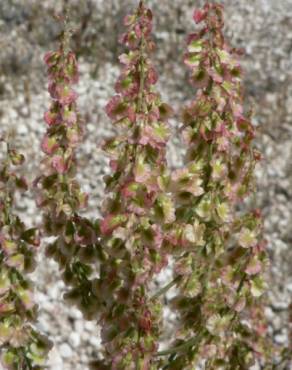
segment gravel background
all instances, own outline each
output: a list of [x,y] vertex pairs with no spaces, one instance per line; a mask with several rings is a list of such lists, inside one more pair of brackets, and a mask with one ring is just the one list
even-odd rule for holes
[[[263,210],[271,260],[269,302],[266,313],[270,323],[270,334],[277,344],[288,343],[288,307],[292,300],[292,89],[292,0],[225,0],[226,16],[226,34],[232,45],[245,48],[246,53],[242,61],[245,71],[247,105],[253,106],[259,131],[257,143],[265,158],[257,169],[258,183],[258,194],[256,202]],[[45,52],[55,47],[60,28],[51,17],[54,11],[61,11],[63,4],[61,0],[0,0],[0,118],[1,130],[12,129],[16,132],[17,145],[27,156],[26,171],[32,181],[37,172],[37,164],[41,158],[40,139],[46,128],[41,118],[49,103],[46,87],[45,67],[41,61]],[[79,177],[84,189],[91,194],[89,214],[97,216],[103,192],[102,177],[108,170],[107,160],[98,147],[104,138],[112,135],[113,129],[103,110],[106,103],[113,93],[113,86],[119,71],[117,57],[122,50],[117,41],[117,35],[123,31],[122,18],[137,2],[128,0],[72,0],[72,19],[76,28],[73,46],[78,53],[80,63],[79,108],[87,123],[86,139],[79,152],[80,168]],[[40,255],[41,263],[34,277],[38,288],[36,295],[40,308],[40,328],[54,339],[55,345],[49,360],[49,369],[60,370],[88,370],[88,359],[95,357],[99,343],[98,331],[94,322],[85,322],[78,310],[64,306],[62,299],[63,285],[60,281],[56,264]],[[164,98],[178,111],[183,102],[191,98],[193,93],[187,83],[187,74],[182,62],[186,34],[193,31],[192,9],[203,2],[196,0],[148,0],[156,15],[155,24],[157,51],[154,57],[160,75],[159,88]],[[28,223],[32,224],[41,221],[30,194],[19,200],[18,206]],[[172,166],[180,166],[183,153],[178,140],[174,138],[169,147],[169,158]],[[175,138],[179,118],[171,122]]]

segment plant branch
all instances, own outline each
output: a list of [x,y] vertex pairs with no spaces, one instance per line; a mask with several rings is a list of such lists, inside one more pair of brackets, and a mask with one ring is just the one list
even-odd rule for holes
[[176,285],[176,283],[180,281],[182,277],[180,276],[175,277],[172,281],[162,288],[151,297],[151,301],[152,300],[158,299],[157,298],[165,293],[174,286]]
[[187,341],[184,343],[174,347],[168,350],[162,351],[156,353],[156,356],[164,356],[187,349],[192,346],[196,344],[201,338],[205,333],[205,331],[201,331],[197,336],[191,338]]

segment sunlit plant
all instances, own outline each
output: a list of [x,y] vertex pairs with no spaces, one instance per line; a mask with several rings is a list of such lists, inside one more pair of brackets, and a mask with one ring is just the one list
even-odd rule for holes
[[249,324],[248,312],[263,293],[265,286],[262,275],[266,264],[265,242],[261,239],[262,227],[261,217],[259,210],[243,211],[241,206],[246,197],[254,192],[254,168],[261,155],[252,146],[255,133],[249,114],[244,114],[243,101],[242,70],[238,61],[240,52],[228,46],[223,37],[223,5],[207,3],[203,8],[194,12],[194,22],[203,24],[200,30],[189,35],[184,62],[190,71],[190,81],[196,92],[194,100],[184,108],[182,134],[187,151],[184,168],[175,171],[172,177],[172,188],[175,195],[177,207],[176,211],[177,221],[172,230],[170,241],[180,249],[182,258],[174,265],[175,274],[180,277],[177,284],[178,293],[171,303],[180,320],[173,348],[160,354],[168,356],[165,369],[193,369],[204,363],[204,369],[242,369],[252,365],[255,359],[260,357],[263,350],[256,340],[256,334]]
[[58,17],[63,22],[64,30],[58,50],[46,54],[44,59],[48,68],[49,84],[48,88],[52,101],[49,109],[43,117],[47,125],[47,131],[42,141],[41,148],[45,155],[41,163],[42,172],[35,182],[37,194],[37,204],[43,211],[43,225],[44,235],[55,239],[46,247],[47,255],[52,257],[59,263],[65,283],[72,288],[66,292],[65,298],[79,307],[86,317],[90,318],[96,311],[96,303],[89,278],[92,272],[90,262],[94,261],[98,253],[97,237],[94,225],[88,219],[81,217],[79,210],[86,208],[88,195],[82,192],[76,178],[77,165],[76,160],[76,150],[83,138],[84,125],[77,108],[77,94],[72,86],[78,82],[78,68],[76,58],[69,45],[71,31],[69,26],[67,17]]
[[106,191],[109,195],[102,206],[103,217],[100,224],[104,260],[100,266],[100,276],[95,282],[95,290],[100,300],[100,320],[102,340],[105,348],[104,355],[104,368],[113,369],[155,369],[153,355],[157,352],[159,337],[161,333],[162,307],[158,296],[151,297],[153,279],[168,263],[168,252],[165,246],[165,227],[175,221],[174,207],[171,195],[166,190],[169,180],[166,159],[166,146],[169,136],[169,130],[166,121],[172,112],[169,106],[162,101],[160,96],[154,89],[158,76],[149,57],[155,46],[151,36],[152,26],[152,13],[141,1],[136,11],[125,19],[126,33],[122,35],[121,41],[129,50],[119,58],[122,65],[122,72],[115,86],[116,94],[106,106],[106,112],[113,122],[120,129],[121,135],[107,141],[103,147],[110,156],[110,166],[113,173],[105,178]]
[[16,213],[15,195],[16,191],[22,192],[27,190],[27,181],[14,170],[24,162],[24,156],[16,151],[9,142],[2,137],[0,141],[1,149],[0,182],[0,353],[1,357],[0,362],[4,369],[39,369],[43,368],[50,345],[49,341],[35,328],[38,310],[33,298],[33,286],[28,276],[35,269],[35,255],[40,242],[38,230],[34,228],[27,228]]
[[[87,319],[95,320],[101,329],[102,349],[92,365],[97,370],[172,370],[215,369],[234,370],[247,369],[257,361],[269,358],[269,347],[263,337],[267,332],[259,302],[265,288],[263,274],[268,264],[262,233],[261,211],[253,209],[249,196],[255,193],[254,169],[261,156],[253,145],[255,134],[251,113],[244,113],[242,71],[239,61],[240,51],[229,47],[223,36],[223,5],[209,3],[193,13],[194,22],[203,25],[198,31],[189,35],[184,62],[190,71],[190,82],[195,91],[194,100],[183,108],[181,133],[187,151],[183,168],[171,172],[167,166],[166,149],[170,134],[167,121],[173,112],[154,87],[159,78],[150,57],[156,46],[152,38],[153,16],[151,11],[141,0],[136,10],[124,20],[126,31],[120,40],[127,50],[119,58],[122,70],[115,86],[116,93],[106,106],[106,112],[119,134],[105,142],[103,147],[109,158],[110,174],[105,177],[106,196],[101,208],[102,217],[94,222],[80,215],[86,209],[88,196],[82,191],[76,178],[77,166],[76,154],[83,138],[84,124],[77,107],[77,94],[73,88],[79,78],[77,60],[69,45],[71,33],[67,16],[59,17],[64,27],[58,50],[46,54],[44,59],[47,66],[51,104],[44,117],[47,128],[41,144],[43,155],[39,175],[34,182],[37,204],[43,213],[42,233],[47,238],[46,255],[58,262],[66,285],[65,300],[77,305]],[[32,299],[32,288],[26,274],[32,271],[34,252],[39,243],[38,230],[26,228],[12,210],[15,189],[26,189],[26,182],[11,170],[11,166],[20,165],[25,159],[6,143],[7,154],[1,166],[0,179],[0,350],[3,367],[10,369],[41,369],[50,344],[33,327],[37,311]],[[162,344],[164,297],[173,288],[170,306],[177,316],[173,337]],[[155,279],[166,268],[173,269],[173,279],[156,292]]]

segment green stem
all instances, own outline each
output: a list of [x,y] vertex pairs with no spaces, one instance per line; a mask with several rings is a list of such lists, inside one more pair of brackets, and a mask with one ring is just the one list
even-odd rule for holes
[[182,344],[174,347],[168,350],[157,352],[155,356],[164,356],[168,355],[187,349],[192,346],[199,342],[201,338],[205,333],[205,331],[202,331],[196,336],[189,339],[189,340]]
[[144,54],[145,48],[145,39],[143,34],[141,40],[141,46],[140,44],[141,50],[140,69],[140,83],[138,96],[137,111],[137,112],[141,112],[142,109],[143,111],[144,105],[144,97],[145,77],[145,70],[144,66],[145,58]]
[[165,293],[174,286],[176,285],[176,283],[180,281],[182,277],[180,276],[175,277],[172,281],[162,288],[151,297],[151,301],[152,300],[158,299],[157,298]]

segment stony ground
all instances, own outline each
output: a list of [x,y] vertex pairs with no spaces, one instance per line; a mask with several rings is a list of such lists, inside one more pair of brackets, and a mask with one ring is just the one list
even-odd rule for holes
[[[258,132],[257,145],[265,157],[257,170],[258,184],[257,204],[263,211],[271,261],[271,270],[269,276],[269,305],[266,310],[270,325],[270,334],[278,344],[288,343],[288,307],[292,299],[292,95],[292,0],[225,0],[226,14],[226,33],[233,46],[246,48],[243,64],[246,72],[245,76],[247,105],[253,105]],[[43,53],[56,45],[56,38],[60,30],[51,17],[52,13],[63,8],[60,0],[19,0],[0,0],[0,119],[1,129],[15,129],[18,146],[25,152],[27,159],[26,169],[32,180],[37,172],[37,164],[41,157],[39,146],[41,136],[46,128],[41,118],[50,101],[46,92],[45,69],[42,63]],[[103,109],[113,91],[113,86],[119,71],[116,58],[121,50],[117,42],[117,34],[122,32],[122,17],[136,1],[96,0],[72,1],[72,18],[77,30],[73,45],[79,55],[81,76],[78,88],[80,110],[87,123],[86,139],[79,153],[80,172],[79,177],[84,189],[91,194],[89,214],[97,216],[103,192],[102,177],[108,170],[107,160],[99,148],[101,141],[114,133]],[[88,370],[87,360],[95,356],[99,345],[98,330],[93,322],[85,322],[78,310],[65,306],[62,301],[63,285],[60,281],[56,265],[41,254],[39,267],[34,278],[38,288],[37,299],[40,306],[40,328],[54,339],[55,347],[51,354],[48,366],[53,370]],[[191,32],[194,28],[191,18],[193,7],[200,5],[203,1],[177,0],[148,0],[156,15],[156,40],[158,44],[155,62],[161,75],[159,86],[163,96],[178,111],[182,103],[191,98],[192,92],[186,84],[187,79],[186,72],[182,65],[182,57],[186,32]],[[19,201],[19,212],[27,215],[26,220],[31,224],[41,221],[31,195]],[[178,139],[173,139],[169,149],[170,164],[180,166],[182,153]],[[175,138],[179,121],[178,117],[171,122]]]

